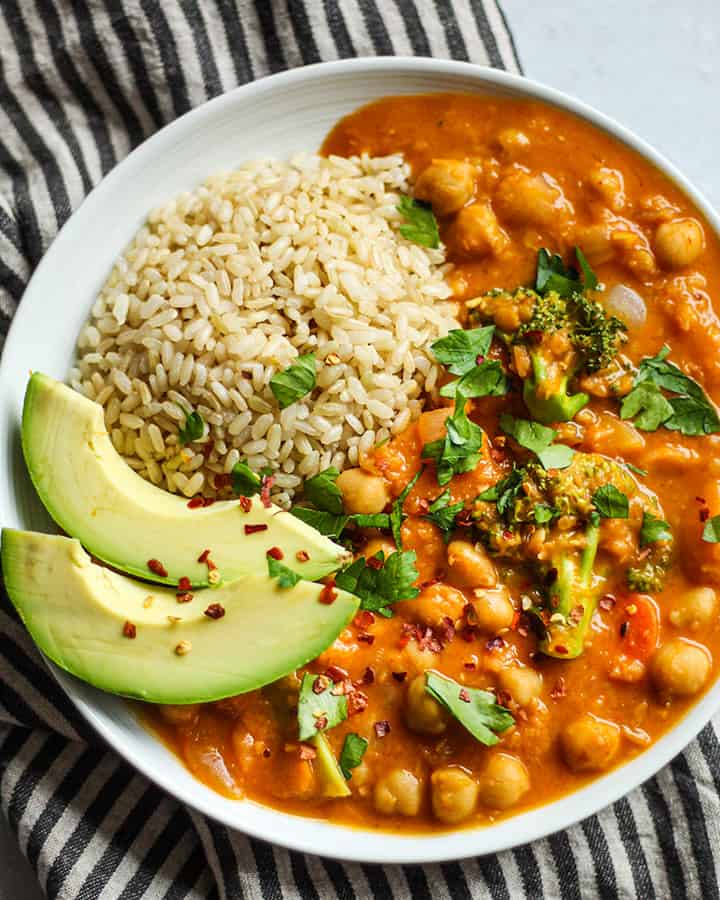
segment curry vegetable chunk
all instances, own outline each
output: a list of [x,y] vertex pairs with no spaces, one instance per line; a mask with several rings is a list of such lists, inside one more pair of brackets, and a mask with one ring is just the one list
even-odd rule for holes
[[[308,491],[301,502],[357,560],[350,575],[337,572],[337,585],[351,579],[360,599],[358,611],[324,652],[277,685],[181,713],[176,708],[146,713],[153,726],[186,760],[192,743],[192,771],[217,788],[217,774],[199,751],[215,748],[238,787],[254,799],[299,814],[402,833],[460,829],[489,824],[569,794],[638,755],[674,725],[715,680],[720,649],[720,437],[716,404],[720,396],[720,245],[710,226],[677,187],[631,150],[566,113],[532,102],[441,94],[378,100],[340,121],[322,147],[327,154],[404,155],[412,171],[413,198],[426,231],[405,227],[406,240],[439,236],[450,264],[445,277],[459,306],[459,327],[431,345],[438,372],[425,394],[412,395],[413,415],[384,442],[365,431],[360,457],[337,465],[340,499]],[[302,683],[319,685],[301,714],[322,738],[299,739],[298,689]],[[335,759],[348,791],[323,794],[321,773]],[[398,347],[397,366],[423,337],[408,323],[408,347]],[[399,230],[408,221],[391,209]]]

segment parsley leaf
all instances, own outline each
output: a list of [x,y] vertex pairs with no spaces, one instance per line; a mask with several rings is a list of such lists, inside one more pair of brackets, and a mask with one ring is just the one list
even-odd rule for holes
[[554,291],[563,297],[586,290],[593,290],[597,288],[598,280],[595,274],[590,267],[585,256],[580,248],[576,246],[575,254],[583,275],[582,282],[576,269],[570,266],[566,267],[561,257],[557,254],[551,254],[546,248],[538,250],[536,280],[535,289],[542,294]]
[[364,738],[352,732],[346,735],[339,759],[339,764],[344,777],[349,781],[352,777],[351,770],[359,766],[366,751],[368,746],[368,741]]
[[557,509],[546,504],[538,503],[534,505],[534,517],[536,524],[541,525],[550,522],[557,514]]
[[464,503],[461,501],[454,504],[449,504],[450,496],[450,491],[447,489],[430,504],[427,515],[422,517],[434,523],[442,532],[445,543],[449,542],[451,533],[455,526],[455,519],[458,514],[464,507]]
[[716,543],[720,542],[720,515],[708,519],[705,524],[702,535],[702,540],[709,543]]
[[673,411],[672,416],[663,423],[665,428],[680,432],[685,435],[693,436],[717,433],[720,429],[720,419],[716,410],[709,399],[705,397],[701,398],[688,396],[689,397],[673,397],[669,401]]
[[374,514],[353,514],[347,517],[360,528],[390,528],[390,515],[386,513],[378,513]]
[[349,566],[337,573],[335,580],[338,587],[356,595],[361,598],[361,608],[386,614],[389,606],[402,600],[413,599],[418,596],[420,590],[413,585],[419,574],[415,566],[416,556],[415,551],[396,551],[385,558],[381,551],[373,557],[382,563],[380,568],[369,566],[364,557],[360,557]]
[[299,356],[296,362],[284,370],[272,376],[269,385],[281,408],[286,408],[312,391],[316,384],[316,366],[314,353]]
[[184,426],[179,429],[179,439],[181,444],[184,445],[198,440],[203,437],[205,430],[205,424],[201,415],[196,411],[191,412],[185,411],[186,418]]
[[593,503],[597,512],[601,518],[620,518],[624,519],[628,518],[629,512],[629,505],[627,496],[612,484],[605,484],[596,490],[592,497]]
[[455,397],[458,393],[466,399],[488,396],[503,396],[508,392],[509,384],[501,364],[498,360],[489,360],[483,362],[465,374],[462,378],[452,381],[440,388],[439,394],[444,397]]
[[239,461],[234,466],[231,473],[232,482],[232,486],[234,493],[240,496],[250,497],[260,492],[261,488],[261,480],[259,476],[255,474],[245,462]]
[[348,523],[349,517],[345,515],[336,515],[329,512],[301,506],[295,506],[289,511],[297,518],[314,528],[322,534],[331,537],[339,537],[341,533]]
[[407,222],[399,227],[400,234],[408,240],[426,247],[436,249],[440,244],[438,225],[430,205],[402,194],[397,207],[398,211],[406,218]]
[[455,329],[450,331],[447,336],[436,341],[431,346],[431,350],[438,361],[452,374],[463,376],[478,365],[478,357],[484,357],[488,352],[491,344],[495,329],[493,325],[472,329]]
[[599,282],[597,276],[591,268],[582,250],[576,246],[575,249],[575,254],[581,270],[583,278],[583,284],[584,290],[595,290],[597,287]]
[[502,414],[500,418],[500,426],[502,431],[511,437],[521,446],[536,454],[539,460],[545,469],[561,469],[569,466],[575,454],[573,449],[565,445],[552,443],[557,434],[555,430],[532,421],[515,418],[508,414]]
[[422,473],[422,469],[420,469],[405,487],[393,504],[389,516],[389,526],[392,532],[397,549],[402,549],[402,541],[401,530],[402,524],[406,517],[403,511],[403,506],[405,501]]
[[520,492],[525,476],[525,470],[521,468],[514,468],[509,475],[499,481],[494,485],[478,495],[477,499],[490,502],[495,502],[498,513],[502,517],[511,512],[515,500]]
[[454,412],[446,421],[446,437],[427,444],[423,447],[422,454],[423,459],[431,459],[435,461],[438,484],[442,486],[448,483],[454,475],[472,471],[479,463],[484,431],[467,417],[464,407],[464,397],[456,403]]
[[642,523],[639,535],[639,544],[641,548],[657,541],[663,541],[672,540],[672,532],[667,522],[649,513],[644,511]]
[[668,400],[663,395],[658,385],[650,381],[644,381],[634,388],[625,396],[621,404],[620,413],[622,419],[629,419],[634,418],[634,425],[641,430],[650,431],[655,431],[673,415],[673,408]]
[[282,589],[292,588],[301,580],[301,576],[285,566],[277,560],[270,556],[266,556],[269,577],[278,579],[278,586]]
[[500,739],[496,735],[505,731],[513,725],[515,721],[509,710],[497,704],[495,695],[488,691],[463,686],[451,679],[434,671],[427,671],[425,691],[456,718],[478,741],[487,746],[496,745]]
[[343,694],[332,694],[333,683],[327,676],[305,673],[302,680],[298,701],[298,713],[299,741],[306,741],[318,734],[338,725],[347,718],[347,697]]
[[317,475],[305,481],[303,488],[304,495],[317,509],[338,515],[342,515],[344,511],[341,491],[337,486],[336,481],[340,473],[337,469],[331,467],[322,471]]

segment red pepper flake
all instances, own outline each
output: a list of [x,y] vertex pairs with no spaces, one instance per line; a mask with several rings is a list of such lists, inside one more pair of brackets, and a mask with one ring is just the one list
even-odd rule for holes
[[271,475],[271,476],[264,475],[262,478],[260,496],[261,502],[265,508],[271,508],[270,491],[275,481],[275,477]]
[[458,696],[460,700],[466,703],[471,703],[471,698],[469,692],[465,688],[461,688]]
[[267,759],[271,757],[272,753],[271,749],[267,747],[263,750],[262,756]]
[[298,562],[307,562],[310,558],[309,553],[305,550],[299,550],[296,554],[296,558]]
[[709,508],[705,507],[699,511],[699,518],[700,522],[706,522],[710,515],[710,511]]
[[391,673],[394,680],[400,683],[402,683],[406,680],[407,676],[407,672],[401,671],[395,672],[395,671]]
[[500,636],[495,636],[487,641],[486,648],[491,651],[505,647],[505,640]]
[[179,592],[176,594],[177,602],[180,603],[184,603],[191,602],[194,598],[192,593],[188,592]]
[[375,616],[370,610],[362,610],[356,614],[353,620],[353,625],[357,628],[365,630],[373,625],[375,621]]
[[485,360],[485,356],[482,354],[478,354],[476,358],[476,365],[482,365],[482,364]]
[[554,649],[558,654],[563,655],[567,655],[569,651],[567,647],[563,645],[556,645]]
[[560,676],[556,682],[550,694],[551,698],[556,699],[560,699],[566,695],[566,685],[564,677]]
[[367,708],[369,701],[367,695],[363,692],[358,690],[354,690],[347,695],[348,711],[348,717],[362,712]]
[[136,625],[129,621],[125,621],[122,632],[123,636],[127,638],[134,639],[136,638],[137,628],[136,630]]
[[205,497],[207,498],[203,498],[203,506],[204,508],[208,507],[212,505],[216,502],[215,498]]
[[244,527],[244,531],[246,535],[250,535],[256,533],[262,532],[269,529],[267,524],[245,524]]
[[521,612],[518,610],[516,610],[513,616],[513,618],[510,626],[511,630],[516,630],[521,617]]
[[371,569],[378,570],[382,569],[384,564],[383,560],[374,556],[366,559],[366,566]]
[[404,649],[410,642],[410,637],[406,635],[400,638],[397,643],[397,647],[400,649]]
[[225,610],[223,606],[219,603],[211,603],[204,611],[204,615],[212,619],[216,620],[222,618],[225,614]]
[[578,624],[582,619],[584,615],[585,609],[583,605],[577,605],[571,609],[568,617],[569,621],[574,624]]
[[213,439],[211,439],[202,444],[201,443],[200,451],[206,461],[207,461],[214,449],[215,443]]
[[474,671],[477,667],[477,663],[474,661],[469,661],[464,663],[464,668],[469,671]]
[[189,509],[195,509],[203,507],[204,501],[201,496],[197,496],[192,498],[192,499],[188,501],[187,505]]
[[334,580],[328,582],[321,591],[318,598],[319,602],[330,606],[336,599],[338,595],[335,586]]
[[463,609],[463,616],[467,624],[471,626],[477,625],[478,621],[477,611],[472,603],[467,603]]
[[366,685],[374,683],[375,679],[375,673],[373,667],[367,666],[362,676],[361,683]]
[[510,529],[505,529],[503,532],[503,537],[505,540],[509,540],[513,537],[512,531],[508,530]]
[[619,632],[621,638],[625,638],[628,632],[630,625],[629,621],[623,621],[620,626]]
[[611,595],[607,594],[602,597],[599,601],[599,606],[602,610],[607,611],[612,610],[616,602],[615,598]]
[[700,496],[696,496],[695,499],[698,502],[702,504],[706,504],[706,499]]
[[301,744],[299,748],[299,755],[301,760],[312,760],[316,758],[317,754],[316,750],[312,747],[305,744]]
[[204,549],[198,557],[197,562],[201,564],[206,563],[209,557],[210,553],[210,549]]
[[267,552],[267,556],[279,561],[284,558],[284,554],[281,548],[275,546],[270,548]]
[[188,576],[182,576],[178,581],[178,588],[180,592],[184,592],[189,591],[191,587],[191,582]]
[[375,636],[371,634],[363,632],[363,633],[358,634],[357,639],[361,642],[366,643],[369,645],[373,645],[375,638]]
[[391,730],[390,723],[386,720],[382,720],[374,723],[374,727],[375,733],[378,738],[382,738],[386,736]]
[[208,572],[212,572],[216,570],[218,568],[217,567],[213,560],[208,557],[205,561],[207,566]]
[[461,633],[462,639],[468,643],[473,642],[476,638],[476,633],[473,628],[464,628]]
[[325,674],[335,683],[349,680],[349,673],[344,669],[335,665],[331,665],[326,670]]
[[418,513],[423,514],[428,513],[430,506],[430,502],[425,498],[421,498],[417,501]]
[[230,473],[220,473],[215,475],[214,482],[214,486],[216,490],[221,490],[226,487],[229,487],[232,483],[232,477]]
[[166,569],[160,561],[153,558],[148,560],[147,565],[148,569],[155,574],[161,577],[167,577],[168,573]]
[[315,721],[314,723],[316,730],[320,731],[328,727],[328,719],[326,715],[322,715],[315,716]]
[[330,679],[323,675],[317,675],[313,683],[312,687],[313,693],[317,694],[321,694],[328,688],[330,683]]
[[239,503],[240,507],[245,514],[249,513],[252,507],[252,503],[251,498],[242,495],[239,499]]

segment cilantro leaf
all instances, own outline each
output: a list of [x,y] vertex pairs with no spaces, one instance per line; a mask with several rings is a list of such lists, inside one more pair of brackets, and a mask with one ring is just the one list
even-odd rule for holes
[[336,481],[340,473],[337,469],[331,467],[322,471],[317,475],[305,481],[303,488],[304,495],[317,509],[339,515],[343,514],[344,510],[341,490],[337,486]]
[[308,507],[296,506],[289,511],[297,518],[314,528],[322,534],[331,537],[339,537],[341,533],[348,523],[349,517],[345,515],[336,515],[332,513]]
[[557,434],[555,430],[532,421],[515,418],[508,414],[502,414],[500,418],[500,427],[503,432],[511,437],[521,446],[535,453],[545,469],[561,469],[569,466],[575,454],[573,449],[565,445],[552,443]]
[[292,588],[301,580],[301,576],[285,566],[277,560],[270,556],[266,556],[269,577],[278,579],[278,586],[282,589]]
[[236,495],[250,497],[260,492],[262,483],[260,477],[253,472],[245,462],[239,461],[234,466],[231,473],[233,491]]
[[456,405],[453,414],[446,421],[446,437],[427,444],[423,447],[422,454],[423,459],[431,459],[435,461],[438,484],[442,486],[448,483],[454,475],[472,471],[479,463],[484,431],[468,418],[465,412],[463,398]]
[[455,329],[450,331],[447,336],[436,341],[431,345],[431,349],[436,359],[452,374],[463,376],[474,368],[478,363],[478,357],[484,357],[488,352],[491,344],[495,329],[493,325],[472,329]]
[[478,495],[477,499],[490,502],[495,502],[498,513],[502,518],[511,512],[515,500],[520,493],[525,476],[525,470],[521,468],[514,468],[509,475],[499,481],[494,485]]
[[422,468],[413,477],[408,483],[393,504],[389,516],[389,526],[392,532],[397,549],[402,549],[402,541],[401,530],[402,524],[406,517],[403,511],[403,506],[405,501],[422,473]]
[[440,241],[437,222],[430,205],[402,194],[397,207],[398,211],[406,218],[407,222],[399,227],[400,234],[408,240],[426,247],[435,249],[439,247]]
[[339,759],[339,764],[344,777],[349,781],[352,777],[351,770],[359,766],[366,751],[368,746],[368,741],[364,738],[353,732],[346,735]]
[[534,505],[534,517],[536,524],[541,525],[550,522],[557,514],[557,509],[546,504],[538,503]]
[[651,381],[645,381],[632,389],[624,398],[621,404],[620,413],[622,419],[634,419],[634,425],[641,430],[650,431],[655,431],[673,415],[673,408],[668,400],[664,396],[657,384]]
[[465,504],[461,501],[454,504],[449,504],[450,496],[450,491],[447,489],[430,504],[427,514],[422,517],[434,523],[442,532],[445,543],[449,542],[453,528],[454,530],[456,516],[461,512]]
[[587,290],[597,289],[598,279],[590,267],[585,256],[580,248],[576,246],[575,254],[583,275],[582,282],[576,268],[565,266],[561,256],[557,254],[551,254],[547,249],[543,248],[538,251],[535,288],[541,294],[553,291],[564,297]]
[[642,523],[639,535],[639,544],[641,548],[657,541],[663,541],[672,540],[672,532],[667,522],[649,513],[644,511]]
[[393,604],[402,600],[413,599],[419,594],[419,589],[413,586],[418,574],[415,566],[416,556],[415,551],[396,551],[385,558],[381,551],[373,557],[382,564],[380,568],[368,565],[364,557],[360,557],[349,566],[337,573],[335,580],[338,587],[361,598],[361,608],[373,611],[383,611]]
[[554,444],[546,449],[538,453],[538,459],[546,470],[553,469],[562,469],[566,468],[570,465],[575,454],[575,450],[566,445],[560,444]]
[[338,725],[347,718],[347,697],[343,694],[332,694],[333,683],[327,676],[305,673],[302,680],[298,701],[298,715],[299,741],[306,741],[318,734]]
[[627,496],[612,484],[605,484],[596,490],[592,497],[593,503],[597,512],[601,518],[620,518],[624,519],[628,518],[629,512],[629,505]]
[[191,412],[185,411],[186,418],[184,426],[179,429],[179,439],[181,444],[184,445],[198,440],[203,437],[205,430],[205,424],[201,415],[196,411]]
[[702,540],[709,543],[716,543],[720,542],[720,515],[708,519],[705,524],[702,535]]
[[663,423],[665,428],[676,431],[688,436],[693,436],[717,433],[720,429],[720,420],[716,409],[707,398],[689,397],[672,397],[669,402],[672,409],[672,415]]
[[360,528],[380,528],[389,529],[391,523],[389,514],[385,513],[378,513],[374,514],[353,514],[347,517]]
[[597,276],[591,268],[582,250],[576,246],[575,249],[575,254],[581,270],[583,278],[583,286],[585,290],[595,290],[597,287],[599,282]]
[[312,391],[316,384],[316,366],[314,353],[299,356],[296,362],[284,370],[272,376],[269,385],[281,408],[286,408]]
[[501,364],[498,360],[489,360],[483,362],[466,373],[462,378],[452,381],[440,388],[439,394],[444,397],[455,397],[459,394],[466,399],[488,396],[503,396],[508,392],[509,383]]
[[495,695],[488,691],[463,686],[448,677],[433,671],[426,671],[426,692],[456,718],[459,723],[483,745],[492,746],[499,742],[497,734],[505,731],[513,725],[515,721],[509,710],[497,704]]

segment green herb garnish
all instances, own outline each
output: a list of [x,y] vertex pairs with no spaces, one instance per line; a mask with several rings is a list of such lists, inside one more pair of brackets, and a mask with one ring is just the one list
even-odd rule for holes
[[452,374],[463,376],[478,365],[478,357],[484,357],[488,352],[491,344],[495,329],[493,325],[482,327],[468,330],[460,329],[451,330],[447,336],[436,341],[431,346],[431,350],[438,361]]
[[454,413],[446,421],[446,437],[427,444],[423,447],[422,454],[423,459],[431,459],[435,461],[438,484],[442,486],[448,483],[454,475],[472,471],[478,464],[483,441],[483,430],[468,418],[464,408],[464,399],[461,395],[456,402]]
[[612,484],[605,484],[596,490],[592,497],[593,503],[598,514],[602,518],[628,518],[629,512],[629,508],[628,497]]
[[298,701],[298,713],[299,741],[307,741],[320,733],[329,730],[339,724],[347,718],[347,697],[343,694],[337,694],[332,693],[333,683],[327,676],[305,673],[302,680]]
[[331,537],[339,537],[342,532],[348,523],[350,517],[345,515],[338,515],[309,507],[295,506],[289,511],[297,518],[314,528],[322,534]]
[[430,504],[427,514],[422,517],[434,523],[442,532],[445,543],[449,542],[452,532],[455,527],[455,522],[456,516],[464,509],[464,503],[461,501],[454,504],[450,504],[450,491],[447,489]]
[[454,398],[458,394],[467,399],[489,396],[503,396],[508,392],[509,386],[508,380],[499,361],[495,360],[487,360],[476,366],[459,379],[452,381],[440,388],[440,396]]
[[521,468],[514,468],[509,475],[495,483],[495,484],[478,495],[477,499],[489,502],[495,502],[498,513],[503,518],[511,512],[515,500],[520,493],[525,476],[525,470]]
[[186,418],[184,426],[179,429],[179,440],[182,445],[189,444],[202,438],[205,431],[205,424],[201,415],[196,411],[185,411]]
[[316,363],[314,353],[299,356],[296,362],[281,372],[275,374],[270,380],[270,387],[281,408],[286,408],[312,391],[316,384]]
[[273,578],[277,578],[278,586],[282,589],[286,589],[294,587],[301,579],[300,575],[285,566],[277,560],[270,556],[266,556],[269,577]]
[[555,517],[557,516],[558,512],[555,508],[548,505],[547,504],[537,503],[534,507],[533,513],[536,524],[541,525],[548,523]]
[[344,513],[342,494],[336,482],[340,472],[336,469],[331,467],[305,481],[303,488],[304,495],[317,509],[339,515]]
[[368,741],[364,738],[355,733],[350,733],[346,735],[339,759],[339,763],[342,773],[346,780],[350,780],[352,776],[351,770],[359,766],[366,751],[368,746]]
[[709,543],[716,543],[720,542],[720,515],[708,519],[705,524],[702,535],[702,540]]
[[416,556],[415,551],[396,551],[386,558],[381,551],[372,558],[381,564],[378,568],[373,564],[369,565],[364,557],[360,557],[346,568],[337,573],[335,580],[338,587],[356,595],[361,599],[361,609],[379,612],[385,615],[391,614],[389,607],[396,602],[417,597],[420,590],[413,585],[419,574],[415,566]]
[[[401,525],[407,517],[403,511],[403,506],[405,501],[422,473],[420,469],[408,483],[394,502],[390,513],[388,517],[388,524],[392,532],[397,549],[402,549]],[[378,526],[381,527],[389,527],[387,526]]]
[[232,487],[235,494],[241,496],[250,497],[260,492],[262,484],[261,479],[245,462],[239,461],[234,466],[231,473]]
[[553,291],[563,297],[586,290],[594,290],[598,284],[598,279],[590,267],[580,247],[575,247],[575,254],[582,272],[583,280],[581,280],[577,270],[572,267],[566,267],[561,257],[557,254],[551,254],[547,249],[543,248],[538,252],[537,263],[536,281],[535,288],[540,293],[547,293]]
[[503,432],[511,437],[521,446],[535,454],[545,469],[563,469],[569,466],[575,454],[574,449],[562,444],[552,444],[558,433],[553,429],[532,421],[515,418],[508,414],[502,414],[500,418],[500,427]]
[[641,548],[658,541],[667,541],[672,540],[673,535],[669,525],[666,521],[647,512],[643,512],[643,518],[641,528],[639,534],[639,544]]
[[400,198],[397,208],[408,222],[399,227],[400,234],[408,240],[426,247],[435,249],[439,247],[440,242],[438,224],[430,205],[403,194]]
[[433,671],[427,671],[425,691],[449,712],[481,743],[487,746],[496,745],[499,740],[498,735],[514,725],[515,720],[510,711],[497,703],[495,695],[487,691],[463,686],[448,677]]

